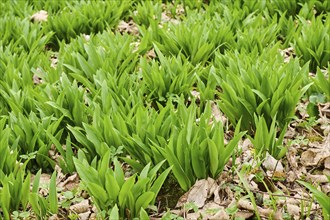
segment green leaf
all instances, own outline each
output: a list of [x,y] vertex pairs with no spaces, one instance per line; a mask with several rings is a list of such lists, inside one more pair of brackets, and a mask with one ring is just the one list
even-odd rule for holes
[[111,210],[109,217],[109,219],[119,219],[117,220],[121,219],[119,217],[119,210],[117,206],[117,204],[115,204],[115,205]]
[[[219,153],[216,145],[212,140],[208,139],[207,141],[208,143],[209,151],[209,157],[210,171],[213,178],[215,178],[217,174],[219,167]],[[221,144],[223,143],[219,143],[217,144]]]
[[107,173],[105,177],[105,188],[107,192],[107,194],[111,200],[116,201],[118,200],[118,196],[120,191],[120,187],[117,182],[117,181],[111,173]]
[[159,150],[160,150],[163,155],[167,160],[170,165],[173,166],[172,169],[174,175],[178,181],[178,184],[179,182],[181,188],[186,191],[190,188],[191,184],[191,183],[185,172],[182,167],[180,163],[177,159],[174,154],[168,146],[166,146],[165,149],[160,148]]
[[56,182],[56,171],[54,171],[51,177],[49,188],[49,203],[50,211],[54,214],[58,213],[58,201],[57,197]]
[[120,207],[121,207],[125,206],[128,196],[134,184],[136,176],[136,174],[126,180],[124,184],[122,186],[119,195],[118,199]]
[[149,191],[150,192],[146,192],[139,196],[139,197],[136,201],[135,206],[135,210],[137,211],[141,209],[142,208],[144,209],[148,207],[148,206],[151,202],[152,201],[154,200],[155,195],[154,193]]
[[113,160],[114,166],[114,176],[119,186],[122,187],[125,181],[125,179],[123,171],[120,164],[117,159],[118,158],[114,158],[114,162]]
[[326,195],[326,194],[321,191],[317,189],[312,185],[308,183],[303,181],[298,180],[296,181],[305,187],[310,190],[315,197],[317,201],[318,201],[322,208],[326,212],[329,217],[330,214],[330,205],[329,200],[330,202],[330,197]]
[[142,208],[140,210],[139,218],[142,220],[142,219],[145,220],[149,220],[150,219],[147,212]]
[[[152,185],[150,189],[150,191],[154,193],[157,196],[167,177],[172,168],[173,167],[170,167],[168,168],[160,175],[159,176]],[[156,198],[157,197],[155,197],[152,203],[154,203]]]
[[74,163],[76,167],[76,169],[80,177],[84,182],[89,183],[93,183],[99,185],[99,186],[102,185],[102,184],[98,176],[98,172],[92,167],[87,164],[86,165],[87,161],[81,161],[76,158],[74,158]]
[[108,200],[107,192],[106,191],[103,187],[102,185],[98,185],[97,183],[90,182],[86,183],[86,184],[90,192],[94,199],[96,199],[102,203],[102,205],[106,204]]
[[41,169],[40,169],[35,176],[32,189],[32,193],[38,193],[39,189],[39,185],[41,173]]

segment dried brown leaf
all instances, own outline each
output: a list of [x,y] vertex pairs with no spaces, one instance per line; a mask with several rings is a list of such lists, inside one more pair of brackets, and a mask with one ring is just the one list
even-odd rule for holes
[[329,181],[326,175],[315,175],[307,174],[307,179],[312,182],[317,183],[328,183]]
[[47,21],[48,16],[48,12],[44,10],[42,10],[32,15],[30,19],[35,22],[42,22]]
[[272,171],[283,172],[284,170],[283,166],[281,162],[277,160],[269,154],[267,153],[266,157],[263,163],[264,168],[267,170]]
[[214,117],[215,121],[219,122],[220,121],[223,123],[221,124],[225,124],[227,122],[227,118],[222,114],[219,108],[216,103],[212,102],[211,104],[212,112],[212,116]]
[[287,213],[288,211],[289,215],[294,216],[300,216],[300,210],[301,210],[299,206],[294,204],[287,204]]
[[[254,211],[254,207],[252,203],[248,200],[244,199],[240,199],[238,202],[238,208],[243,209],[249,210],[250,211]],[[260,215],[264,217],[270,217],[272,215],[273,211],[272,209],[266,208],[262,208],[258,206],[257,208]]]
[[70,176],[63,181],[59,183],[59,187],[63,188],[65,192],[66,189],[67,190],[71,190],[77,188],[78,188],[79,184],[79,177],[76,172],[75,174],[74,172],[74,174]]
[[76,204],[72,205],[71,205],[69,209],[72,211],[75,211],[73,212],[80,214],[78,213],[83,213],[88,212],[90,208],[89,201],[90,200],[86,199]]
[[252,212],[242,211],[238,211],[235,215],[235,220],[236,218],[239,219],[250,219],[253,215],[254,217],[254,213]]
[[324,162],[324,166],[326,169],[330,169],[330,156],[326,158],[325,158]]
[[[208,178],[207,180],[204,179],[196,181],[196,182],[188,192],[187,192],[182,196],[180,198],[176,206],[177,207],[182,207],[185,203],[190,202],[194,203],[198,208],[200,208],[204,206],[207,199],[207,198],[211,197],[214,192],[214,186],[215,188],[217,186],[216,182],[212,178]],[[209,192],[213,190],[212,194]]]
[[136,37],[139,33],[139,31],[137,26],[133,21],[133,20],[128,21],[130,22],[126,22],[122,20],[123,21],[120,21],[118,25],[118,29],[121,33],[125,33],[124,32],[129,34],[136,35]]
[[318,149],[316,148],[311,148],[306,151],[302,153],[300,162],[301,162],[303,166],[317,166],[321,164],[325,159],[326,158],[330,156],[330,150],[325,147],[327,146],[322,146],[322,147]]
[[157,56],[156,55],[153,47],[151,50],[150,50],[146,53],[146,57],[149,59],[153,59]]
[[40,78],[35,74],[33,76],[33,80],[34,84],[36,84],[37,85],[42,83],[42,79]]
[[88,212],[79,213],[78,215],[80,220],[89,220],[90,219],[91,211],[86,211]]
[[189,193],[187,197],[187,201],[190,202],[192,202],[199,208],[203,207],[204,205],[208,195],[209,185],[207,180],[198,180],[194,185]]

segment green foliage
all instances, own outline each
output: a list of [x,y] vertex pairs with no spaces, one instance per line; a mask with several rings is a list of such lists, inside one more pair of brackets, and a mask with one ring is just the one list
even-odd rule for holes
[[318,202],[321,206],[323,211],[323,215],[324,219],[326,219],[330,218],[330,202],[329,204],[330,197],[324,193],[320,190],[319,190],[312,185],[306,182],[297,180],[299,181],[297,182],[299,183],[305,187],[309,190],[310,190],[313,195]]
[[3,175],[8,175],[14,171],[16,167],[16,161],[18,156],[17,145],[17,139],[10,147],[9,143],[11,132],[10,128],[6,127],[5,127],[7,120],[6,118],[2,118],[0,121],[0,153],[1,157],[0,166],[0,177],[5,176]]
[[[207,178],[208,176],[217,177],[222,171],[229,158],[233,154],[238,142],[244,133],[236,133],[235,137],[226,145],[224,143],[224,136],[222,124],[219,122],[214,122],[210,125],[211,115],[210,103],[208,103],[205,111],[199,115],[197,106],[193,105],[186,107],[182,98],[172,100],[167,103],[166,107],[161,109],[159,113],[152,111],[147,111],[142,108],[137,110],[138,114],[134,118],[132,122],[136,127],[126,126],[137,130],[127,137],[127,141],[124,146],[133,158],[139,161],[140,165],[131,160],[125,159],[131,166],[138,170],[142,170],[140,164],[144,165],[150,162],[156,164],[165,159],[167,160],[169,165],[173,167],[173,173],[183,190],[188,190],[197,179],[203,178]],[[170,103],[173,101],[177,102],[175,107]],[[174,107],[177,111],[173,111]]]
[[47,168],[49,166],[54,166],[54,162],[48,158],[48,152],[51,146],[49,142],[51,140],[47,137],[47,133],[48,133],[60,139],[62,134],[63,130],[57,128],[61,122],[61,118],[56,120],[52,117],[48,117],[41,119],[39,118],[33,113],[27,116],[20,113],[16,115],[12,112],[8,120],[8,125],[12,132],[11,134],[10,141],[14,146],[17,146],[17,150],[19,151],[22,158],[25,159],[26,156],[22,155],[36,154],[35,159],[38,165],[43,168]]
[[165,56],[182,54],[184,57],[188,58],[193,65],[200,63],[204,64],[208,61],[212,59],[215,50],[223,51],[233,43],[233,34],[231,31],[229,26],[221,20],[207,18],[206,16],[201,15],[188,20],[186,20],[177,24],[169,24],[168,30],[164,29],[152,30],[159,32],[155,43],[159,49]]
[[138,25],[143,25],[147,27],[152,23],[155,22],[159,23],[161,20],[162,6],[161,1],[155,1],[157,2],[149,1],[143,1],[138,3],[137,3],[135,7],[136,12],[130,12],[132,13],[133,21]]
[[183,95],[187,98],[195,81],[196,69],[184,58],[180,58],[180,56],[175,57],[171,56],[170,57],[166,57],[159,51],[156,45],[155,48],[159,61],[159,62],[154,61],[148,62],[146,58],[141,58],[140,63],[141,73],[146,90],[147,95],[153,100],[160,101],[166,101],[170,97],[174,95]]
[[[298,125],[310,129],[319,122],[318,104],[330,100],[329,56],[329,2],[318,0],[267,0],[255,1],[233,0],[210,1],[206,0],[150,1],[137,0],[129,1],[102,1],[88,0],[76,1],[2,0],[0,4],[0,211],[0,219],[36,218],[40,219],[49,218],[74,202],[68,194],[64,201],[57,200],[56,177],[55,171],[50,180],[48,195],[40,195],[39,189],[46,187],[41,184],[41,172],[52,173],[56,165],[60,167],[63,174],[73,174],[77,169],[83,186],[92,198],[102,218],[118,219],[149,218],[146,210],[154,205],[158,193],[171,169],[176,186],[188,191],[196,180],[210,177],[217,178],[223,171],[230,157],[236,161],[238,143],[247,130],[256,152],[255,156],[263,156],[267,152],[277,159],[281,159],[287,149],[283,137],[288,125],[295,116],[296,106],[308,88],[306,96],[309,100],[307,111],[309,118]],[[329,198],[307,185],[324,209],[324,218],[328,217],[328,206],[323,202]],[[31,16],[41,10],[47,10],[48,16],[47,21],[37,22],[31,20]],[[241,174],[246,171],[244,166],[238,173],[254,206],[258,205]],[[279,51],[293,46],[290,62],[283,58]],[[127,33],[117,26],[121,20],[127,22]],[[116,158],[120,156],[127,164],[124,171]],[[135,23],[140,32],[136,34],[129,30]],[[224,126],[219,120],[219,115],[229,119]],[[167,213],[164,218],[181,218]],[[183,209],[197,209],[191,203]],[[72,213],[67,218],[74,219],[79,215]],[[34,179],[30,178],[39,170]]]
[[133,52],[133,48],[131,44],[133,42],[133,38],[128,35],[115,34],[111,32],[104,32],[104,33],[95,37],[92,36],[90,41],[87,42],[83,37],[80,37],[69,45],[63,46],[64,49],[60,51],[60,55],[64,55],[61,61],[66,68],[64,69],[68,71],[77,74],[81,74],[94,83],[94,78],[100,78],[94,74],[98,75],[98,71],[103,70],[100,72],[108,72],[112,75],[118,76],[124,73],[131,73],[134,69],[137,59],[137,54]]
[[220,108],[235,126],[242,116],[242,129],[251,131],[255,128],[254,115],[261,116],[265,118],[268,128],[275,117],[280,128],[284,128],[294,115],[295,108],[300,98],[305,92],[309,86],[302,87],[303,79],[306,79],[308,72],[308,64],[301,68],[297,60],[291,60],[288,64],[283,64],[283,58],[279,56],[276,46],[271,49],[266,49],[259,55],[256,49],[249,53],[242,51],[241,53],[235,52],[229,52],[223,55],[217,55],[216,63],[218,73],[221,80],[220,86],[222,90],[219,94],[220,100],[218,103]]
[[[50,14],[54,14],[58,12],[68,6],[70,2],[64,1],[50,0],[46,1],[32,0],[28,0],[29,5],[33,5],[33,8],[36,10],[44,10],[50,13]],[[18,2],[20,2],[19,0]]]
[[302,64],[309,63],[309,70],[316,73],[317,67],[322,68],[328,66],[330,58],[330,20],[329,16],[321,16],[315,17],[314,15],[310,21],[309,21],[299,16],[299,25],[294,38],[295,40],[294,47],[296,51],[297,56],[301,57],[300,60]]
[[62,41],[69,42],[71,39],[76,37],[81,34],[86,34],[102,32],[104,30],[108,28],[112,28],[116,26],[123,15],[127,12],[130,7],[130,1],[90,1],[88,2],[81,2],[78,4],[70,5],[62,9],[60,13],[49,16],[46,24],[44,28],[44,34],[52,30],[55,34],[52,42],[56,47],[57,41]]
[[99,162],[96,167],[92,167],[86,160],[78,159],[74,159],[75,165],[84,185],[86,186],[87,190],[92,197],[99,210],[105,212],[103,217],[108,217],[119,219],[132,218],[140,216],[146,216],[144,209],[153,204],[158,193],[170,170],[170,167],[157,177],[157,173],[164,161],[157,165],[151,169],[149,164],[143,168],[139,175],[135,174],[126,179],[120,164],[116,158],[113,162],[115,164],[113,169],[109,167],[110,163],[110,151],[108,151]]
[[282,145],[283,143],[284,136],[287,129],[287,127],[283,127],[278,138],[277,137],[278,129],[276,125],[276,115],[272,122],[269,128],[267,125],[266,120],[262,116],[258,118],[259,117],[255,116],[255,120],[256,130],[255,129],[254,137],[249,136],[249,138],[254,147],[256,155],[260,155],[262,157],[260,158],[265,158],[267,152],[271,155],[276,159],[278,160],[282,158],[286,154],[287,150],[287,148]]
[[199,121],[196,123],[196,108],[190,106],[186,112],[178,110],[182,114],[178,116],[182,121],[181,128],[177,129],[172,129],[173,131],[168,142],[162,145],[157,147],[162,154],[173,168],[173,173],[178,182],[183,190],[187,191],[195,182],[198,179],[205,179],[209,176],[215,178],[223,171],[224,167],[236,149],[238,142],[245,133],[238,133],[240,126],[240,121],[238,124],[234,137],[225,146],[224,139],[224,133],[222,123],[214,121],[212,125],[210,125],[210,106],[208,106],[205,113],[201,115]]
[[[324,94],[327,100],[330,101],[330,81],[329,72],[328,74],[329,68],[329,64],[328,67],[327,72],[322,72],[318,67],[315,78],[313,78],[314,85],[315,85],[320,92]],[[326,75],[327,73],[328,75]]]
[[10,219],[10,214],[12,211],[21,209],[26,210],[27,208],[30,191],[30,174],[25,176],[25,169],[22,167],[16,166],[15,170],[8,175],[3,175],[2,171],[0,175],[1,176],[0,183],[0,208],[2,211],[2,216],[0,212],[0,219],[3,215],[4,219]]
[[0,38],[3,45],[10,45],[15,52],[24,51],[31,52],[35,50],[39,50],[45,46],[49,41],[53,33],[52,32],[48,32],[44,34],[42,33],[40,24],[32,24],[28,19],[22,20],[19,18],[6,16],[0,20]]
[[236,47],[240,52],[240,50],[253,51],[256,46],[261,54],[265,47],[269,47],[275,44],[275,41],[283,25],[287,25],[283,22],[286,20],[284,16],[277,18],[277,16],[271,17],[268,13],[264,12],[266,13],[256,15],[252,14],[248,15],[242,22],[240,28],[239,26],[237,30],[235,35],[237,43]]
[[41,170],[39,170],[34,179],[33,183],[32,190],[29,195],[29,203],[34,213],[37,217],[38,219],[42,219],[53,214],[57,214],[58,210],[58,201],[56,187],[56,172],[53,173],[50,180],[49,187],[48,185],[49,192],[48,196],[46,198],[40,195],[39,192],[40,184]]
[[285,13],[287,17],[288,16],[295,16],[301,11],[304,6],[309,8],[308,9],[311,11],[313,7],[313,1],[301,0],[293,0],[289,1],[277,0],[270,0],[267,5],[268,10],[273,14],[276,13]]

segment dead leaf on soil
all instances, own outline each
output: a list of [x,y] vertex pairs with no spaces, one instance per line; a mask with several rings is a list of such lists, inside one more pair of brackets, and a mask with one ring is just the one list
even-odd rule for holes
[[146,53],[146,57],[149,59],[153,59],[157,56],[156,55],[153,47],[151,50],[150,50]]
[[209,202],[204,206],[202,211],[203,219],[215,219],[219,220],[221,219],[226,220],[224,219],[229,219],[229,215],[226,212],[224,207],[223,206],[219,206],[218,204],[213,202]]
[[54,214],[47,219],[51,220],[60,220],[61,218],[56,214]]
[[318,105],[320,114],[320,118],[324,118],[328,120],[326,120],[328,123],[327,122],[328,126],[329,127],[330,127],[329,123],[330,117],[330,102],[328,102],[324,104],[320,104]]
[[284,62],[287,63],[290,61],[291,57],[295,58],[294,57],[296,56],[294,52],[294,48],[290,47],[283,50],[280,50],[281,55],[284,57]]
[[42,79],[35,74],[33,76],[33,81],[35,85],[41,84],[43,82]]
[[266,170],[271,171],[283,172],[284,170],[283,166],[281,162],[277,160],[268,153],[267,153],[266,157],[263,163],[263,165]]
[[139,35],[139,31],[137,26],[133,21],[133,20],[128,21],[130,22],[126,22],[122,20],[123,21],[120,21],[118,25],[118,29],[121,33],[125,33],[123,32],[134,35],[136,36]]
[[193,203],[199,208],[203,207],[209,195],[210,190],[213,186],[213,184],[216,184],[215,180],[209,178],[206,180],[204,179],[196,181],[196,182],[189,191],[182,196],[179,200],[176,206],[177,207],[181,207],[186,203],[192,202]]
[[251,218],[254,214],[253,212],[241,211],[237,211],[239,212],[235,213],[235,218],[240,219],[247,219]]
[[322,191],[326,194],[328,195],[330,191],[330,183],[329,182],[321,186]]
[[225,210],[222,210],[220,211],[215,215],[211,217],[207,218],[210,220],[226,220],[230,219],[230,217],[226,212]]
[[33,76],[32,78],[34,83],[35,84],[37,85],[42,83],[43,82],[42,77],[44,75],[41,69],[38,67],[36,70],[36,72]]
[[42,10],[32,15],[30,18],[33,22],[42,22],[47,21],[48,16],[48,12],[44,10]]
[[87,41],[91,40],[90,39],[90,35],[86,34],[82,34],[83,38]]
[[74,212],[79,214],[80,213],[84,213],[88,211],[89,211],[90,206],[89,204],[89,200],[87,199],[84,200],[76,204],[72,205],[71,205],[69,209]]
[[326,169],[330,169],[330,157],[327,157],[324,161],[324,166]]
[[79,218],[79,220],[89,220],[90,219],[91,211],[87,211],[87,212],[80,213],[78,214]]
[[301,162],[303,166],[318,166],[322,164],[322,162],[324,162],[326,158],[330,157],[330,134],[329,134],[324,142],[320,144],[318,143],[311,143],[309,144],[311,148],[301,154],[301,157],[300,162]]
[[55,56],[53,56],[50,58],[51,62],[51,67],[55,69],[56,69],[58,61],[57,57]]
[[66,181],[60,182],[58,186],[64,189],[63,191],[70,190],[77,188],[78,188],[79,184],[79,177],[77,173],[74,173],[74,174],[65,179],[65,180]]
[[[244,199],[240,199],[237,204],[238,208],[247,210],[252,211],[254,211],[254,207],[252,203],[248,200]],[[257,207],[258,211],[261,216],[265,217],[269,217],[273,212],[273,210],[268,208],[262,208],[258,206]]]
[[65,177],[66,176],[62,173],[62,169],[56,164],[55,166],[55,170],[57,174],[56,177],[56,185],[58,185]]
[[307,174],[307,179],[311,182],[320,184],[318,183],[328,183],[329,181],[326,175],[312,175],[308,173]]
[[212,115],[214,118],[216,122],[222,121],[221,122],[223,123],[221,124],[226,124],[227,120],[227,118],[223,115],[225,114],[222,114],[216,103],[212,102],[211,101]]
[[170,22],[176,25],[177,24],[181,23],[180,22],[179,20],[175,19],[172,18],[167,15],[166,12],[163,12],[161,15],[161,23],[165,23]]
[[287,212],[288,212],[290,216],[300,216],[300,210],[301,210],[299,206],[294,204],[287,204]]

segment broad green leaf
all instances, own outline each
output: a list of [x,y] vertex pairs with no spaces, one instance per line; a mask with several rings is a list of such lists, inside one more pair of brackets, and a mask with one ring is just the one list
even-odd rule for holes
[[145,220],[149,220],[150,219],[147,212],[142,208],[140,209],[139,218],[142,220],[142,219]]
[[54,214],[58,213],[58,201],[57,197],[56,182],[56,172],[54,171],[51,177],[49,188],[49,205],[50,211]]
[[109,219],[119,219],[117,220],[121,219],[119,217],[119,210],[117,206],[117,204],[115,204],[115,205],[111,210],[109,217]]
[[125,181],[125,182],[122,186],[120,191],[118,199],[120,207],[121,207],[125,206],[127,199],[131,190],[133,186],[135,181],[136,175],[133,175]]
[[108,196],[111,200],[116,201],[118,200],[118,196],[120,191],[120,187],[117,182],[113,175],[109,172],[107,172],[105,178],[105,187]]
[[155,196],[155,194],[154,193],[149,191],[150,192],[146,192],[139,196],[139,197],[136,201],[135,206],[135,210],[137,211],[141,209],[142,208],[144,209],[148,207],[148,206],[153,200]]
[[101,204],[106,204],[106,203],[108,200],[107,192],[106,191],[103,187],[102,185],[98,185],[97,183],[89,182],[86,183],[88,189],[93,197],[95,199],[101,202],[103,203]]
[[326,194],[321,191],[317,189],[312,185],[306,182],[305,182],[298,180],[299,183],[305,187],[310,190],[323,209],[324,209],[328,216],[330,215],[330,205],[329,200],[330,202],[330,197],[326,195]]
[[[154,193],[157,196],[167,177],[172,168],[172,166],[168,168],[162,173],[162,174],[158,176],[156,180],[155,180],[150,188],[150,191]],[[154,203],[156,198],[157,197],[155,197],[152,203]]]
[[[220,152],[218,152],[216,144],[211,140],[208,139],[207,142],[208,140],[209,153],[209,157],[210,171],[213,178],[215,178],[217,174],[219,167],[219,156],[218,156]],[[219,144],[221,144],[220,142]]]

